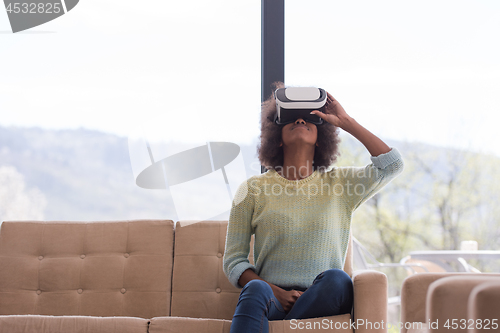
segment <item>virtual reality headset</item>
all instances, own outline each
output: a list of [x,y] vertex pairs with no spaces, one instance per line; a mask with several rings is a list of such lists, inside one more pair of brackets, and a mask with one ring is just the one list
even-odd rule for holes
[[323,119],[316,115],[310,113],[311,111],[316,110],[324,112],[327,100],[327,94],[324,89],[312,87],[290,87],[288,88],[280,88],[275,91],[276,109],[276,115],[274,121],[278,125],[283,125],[295,122],[299,118],[316,125],[320,125],[323,124]]

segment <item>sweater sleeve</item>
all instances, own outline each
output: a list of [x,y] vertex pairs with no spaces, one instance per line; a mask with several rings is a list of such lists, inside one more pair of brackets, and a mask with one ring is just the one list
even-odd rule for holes
[[251,223],[254,209],[255,198],[255,194],[249,186],[251,179],[242,183],[239,187],[233,201],[228,224],[223,262],[223,270],[231,284],[238,288],[242,288],[238,283],[239,278],[244,271],[249,268],[255,270],[255,266],[249,263],[248,257],[250,249],[250,240],[253,232]]
[[339,172],[343,175],[344,197],[352,212],[358,208],[358,207],[369,199],[381,189],[388,184],[402,172],[404,167],[402,156],[396,148],[392,148],[389,152],[375,156],[371,156],[372,163],[364,167],[354,168],[345,168]]

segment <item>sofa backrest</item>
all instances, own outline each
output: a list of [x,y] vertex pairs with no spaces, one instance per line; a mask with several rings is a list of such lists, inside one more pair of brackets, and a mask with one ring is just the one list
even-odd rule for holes
[[165,220],[138,220],[134,221],[90,222],[45,222],[29,221],[3,222],[0,231],[0,315],[20,315],[24,314],[53,315],[126,316],[149,318],[157,316],[168,316],[170,311],[171,279],[173,252],[173,222]]
[[[224,253],[226,233],[228,221],[206,221],[195,223],[188,221],[181,221],[176,224],[173,274],[172,281],[172,295],[171,316],[202,318],[227,319],[232,319],[241,289],[236,288],[230,284],[222,269],[222,258]],[[350,241],[344,270],[352,277],[352,242]],[[251,251],[249,261],[253,264],[253,244],[250,245]]]
[[[174,263],[172,281],[172,295],[171,316],[202,318],[231,319],[237,302],[240,290],[230,284],[222,269],[222,260],[224,252],[227,226],[228,221],[206,221],[195,223],[188,221],[181,221],[176,223],[175,234]],[[252,252],[249,257],[250,262],[253,263]]]

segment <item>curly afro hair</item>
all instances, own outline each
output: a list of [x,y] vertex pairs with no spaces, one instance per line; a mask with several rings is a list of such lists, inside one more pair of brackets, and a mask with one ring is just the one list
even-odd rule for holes
[[[280,147],[283,126],[277,125],[274,121],[276,113],[276,101],[275,103],[274,92],[261,106],[261,128],[260,143],[257,148],[258,157],[262,165],[268,169],[278,169],[283,167],[284,157],[283,147]],[[323,172],[334,163],[339,155],[339,146],[340,140],[337,127],[329,123],[325,122],[321,125],[317,126],[317,142],[318,146],[315,149],[313,164],[313,169]],[[277,81],[272,84],[273,92],[277,89],[285,87],[283,82]]]

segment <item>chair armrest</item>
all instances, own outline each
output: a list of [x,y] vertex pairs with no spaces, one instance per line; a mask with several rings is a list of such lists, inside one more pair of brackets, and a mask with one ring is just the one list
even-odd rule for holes
[[423,323],[427,322],[428,317],[426,317],[426,307],[427,293],[430,285],[437,280],[442,278],[456,276],[460,277],[473,276],[500,276],[500,274],[491,274],[485,273],[481,274],[460,272],[454,273],[450,273],[420,273],[409,276],[403,281],[401,293],[401,318],[402,326],[401,333],[407,333],[407,329],[403,326],[407,323],[421,322]]
[[471,273],[419,273],[407,277],[403,282],[401,292],[401,318],[402,326],[401,333],[407,333],[407,328],[405,328],[405,323],[426,322],[426,316],[425,312],[427,293],[430,284],[439,279],[446,277],[458,275],[464,276]]
[[[500,279],[497,278],[497,280],[493,282],[488,282],[482,283],[473,288],[469,296],[468,305],[468,318],[474,321],[473,322],[472,329],[469,330],[470,333],[475,333],[484,332],[488,327],[491,331],[496,332],[500,331]],[[481,322],[481,325],[476,324]]]
[[[499,280],[499,276],[489,276],[485,273],[480,275],[458,276],[453,276],[440,279],[430,285],[427,293],[426,310],[426,318],[429,318],[429,323],[436,323],[436,325],[430,325],[430,332],[439,332],[448,329],[443,325],[449,325],[449,330],[453,330],[454,333],[464,333],[468,332],[467,326],[468,315],[467,313],[469,296],[474,288],[479,285],[486,282],[494,282]],[[454,319],[457,326],[452,326]]]
[[361,270],[353,272],[352,276],[354,293],[354,321],[356,325],[356,333],[371,332],[378,332],[383,333],[387,332],[387,313],[388,287],[387,276],[382,272],[371,270]]

